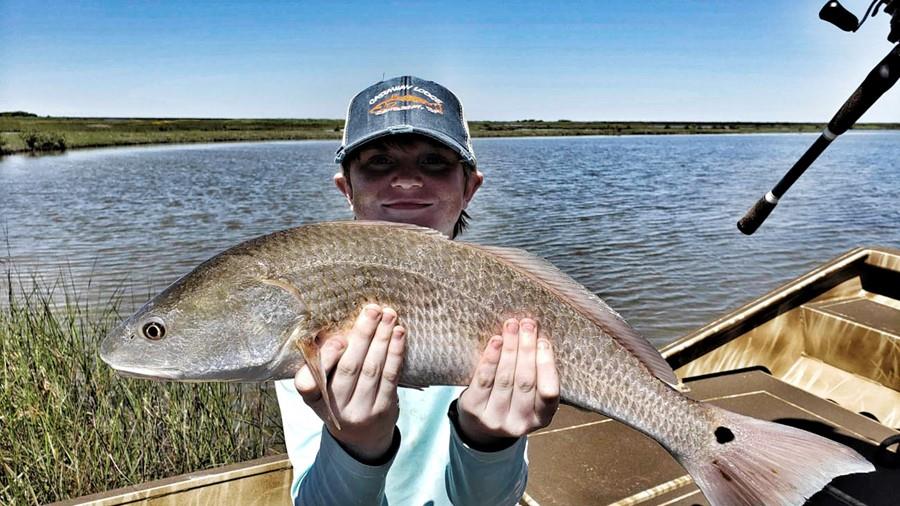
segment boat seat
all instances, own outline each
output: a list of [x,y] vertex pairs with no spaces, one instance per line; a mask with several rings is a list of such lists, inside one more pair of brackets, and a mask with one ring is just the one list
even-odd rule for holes
[[891,427],[900,427],[900,308],[895,300],[862,291],[863,295],[807,303],[800,306],[800,326],[802,337],[802,348],[790,366],[779,374],[783,380],[827,399],[833,400],[853,411],[861,412],[874,417]]
[[900,309],[867,297],[855,297],[848,299],[824,301],[802,305],[805,353],[835,366],[900,391]]
[[[527,494],[522,503],[531,506],[546,505],[607,505],[688,506],[709,504],[684,469],[654,440],[618,422],[602,416],[563,406],[550,426],[529,436],[529,477]],[[804,428],[851,446],[873,462],[879,442],[899,433],[874,421],[784,382],[759,369],[753,369],[685,379],[688,395],[740,413]],[[847,504],[847,496],[870,506],[896,506],[900,491],[900,470],[877,464],[877,472],[839,477],[831,483],[834,488],[818,493],[807,504],[816,506]]]

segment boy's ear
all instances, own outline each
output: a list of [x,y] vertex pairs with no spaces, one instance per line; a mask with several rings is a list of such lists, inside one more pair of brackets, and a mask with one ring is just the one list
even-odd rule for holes
[[352,210],[353,209],[352,198],[352,188],[349,181],[342,172],[337,172],[333,177],[334,184],[344,196],[347,200]]
[[464,192],[464,199],[466,207],[471,200],[484,181],[484,175],[476,169],[468,178]]

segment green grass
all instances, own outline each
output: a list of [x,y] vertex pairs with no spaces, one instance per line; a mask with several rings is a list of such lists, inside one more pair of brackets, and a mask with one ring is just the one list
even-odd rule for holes
[[[597,122],[524,120],[508,122],[470,122],[470,128],[473,136],[481,137],[602,135],[657,135],[686,134],[763,133],[822,132],[825,123],[750,122]],[[868,123],[855,125],[854,129],[900,129],[900,123]]]
[[[29,148],[27,141],[29,135],[42,135],[57,142],[46,144],[50,150],[61,141],[67,149],[94,147],[151,144],[242,141],[321,139],[341,139],[343,120],[335,119],[190,119],[158,118],[83,118],[37,117],[0,114],[0,150],[7,152],[38,152],[46,149]],[[683,134],[789,132],[820,132],[825,123],[727,122],[706,123],[700,122],[598,122],[522,120],[518,121],[474,121],[469,123],[472,135],[478,137],[559,136],[582,135]],[[882,123],[878,124],[857,124],[854,129],[900,129],[900,123]]]
[[24,140],[28,133],[37,132],[62,137],[68,149],[77,148],[153,144],[241,141],[320,139],[340,139],[343,121],[320,119],[287,120],[171,119],[107,118],[61,118],[0,116],[0,137],[6,144],[6,152],[31,152]]
[[77,299],[72,289],[59,284],[51,286],[36,280],[21,281],[9,270],[0,285],[5,293],[0,294],[0,355],[4,364],[0,378],[0,504],[37,504],[65,499],[197,470],[255,458],[285,451],[275,395],[263,385],[165,383],[119,377],[98,357],[99,340],[118,319],[119,296],[104,304],[88,305]]

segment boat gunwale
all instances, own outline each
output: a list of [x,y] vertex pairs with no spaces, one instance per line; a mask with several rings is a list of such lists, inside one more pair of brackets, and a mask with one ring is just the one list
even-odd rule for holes
[[676,370],[786,312],[813,298],[817,295],[847,280],[859,276],[863,265],[885,268],[877,262],[883,255],[900,257],[900,249],[885,247],[856,247],[800,276],[790,280],[759,297],[755,298],[698,329],[691,332],[662,347],[659,351],[672,367]]
[[164,478],[52,503],[50,506],[67,506],[89,504],[93,506],[122,505],[157,499],[215,485],[220,485],[228,482],[293,469],[287,454],[277,454],[250,460]]

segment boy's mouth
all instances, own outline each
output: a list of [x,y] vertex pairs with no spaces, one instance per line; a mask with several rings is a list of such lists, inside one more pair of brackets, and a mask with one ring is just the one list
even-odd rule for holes
[[405,210],[412,210],[425,208],[431,206],[432,204],[428,202],[412,201],[396,201],[383,204],[382,206],[390,209]]

